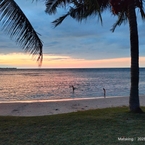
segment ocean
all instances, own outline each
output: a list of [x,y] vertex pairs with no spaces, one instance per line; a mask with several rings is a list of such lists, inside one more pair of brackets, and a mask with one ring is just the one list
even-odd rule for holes
[[[0,69],[0,102],[11,101],[22,101],[45,100],[50,100],[65,99],[80,98],[103,97],[104,93],[103,88],[105,88],[107,97],[122,96],[129,96],[130,90],[130,68],[93,68],[89,69],[87,68],[85,69]],[[140,73],[139,94],[141,95],[145,95],[145,68],[141,68]],[[71,86],[75,87],[74,92]]]

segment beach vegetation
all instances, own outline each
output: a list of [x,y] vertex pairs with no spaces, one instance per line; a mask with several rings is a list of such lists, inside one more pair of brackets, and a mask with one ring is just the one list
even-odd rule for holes
[[[20,117],[4,116],[0,116],[0,144],[3,145],[106,145],[104,144],[111,145],[118,145],[120,144],[127,145],[131,144],[132,145],[144,144],[145,139],[144,135],[145,125],[145,114],[143,113],[140,115],[129,112],[128,107],[118,107],[114,108],[98,109],[95,110],[81,111],[73,113],[62,114],[46,116],[28,117]],[[144,106],[141,110],[145,110]]]
[[108,10],[108,13],[110,13],[118,17],[118,19],[113,26],[111,30],[114,32],[115,28],[123,23],[129,22],[130,40],[130,45],[131,65],[131,79],[130,94],[129,105],[130,111],[139,113],[143,111],[140,109],[139,94],[139,50],[138,31],[136,13],[136,9],[138,9],[141,15],[142,19],[145,19],[144,4],[145,0],[54,0],[56,1],[50,0],[46,0],[46,12],[51,15],[57,13],[57,8],[64,8],[68,10],[68,12],[62,16],[57,19],[53,21],[53,23],[55,27],[62,23],[65,18],[69,16],[78,21],[81,22],[91,16],[97,16],[101,23],[103,23],[102,15],[101,15],[104,11]]

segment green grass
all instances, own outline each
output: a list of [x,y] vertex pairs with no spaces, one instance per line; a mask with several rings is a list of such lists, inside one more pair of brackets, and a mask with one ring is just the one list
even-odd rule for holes
[[[92,110],[65,114],[48,116],[34,117],[0,117],[0,145],[117,145],[121,144],[126,145],[136,145],[145,144],[145,141],[137,141],[139,137],[145,137],[145,114],[135,114],[129,113],[127,107],[118,107],[116,108],[112,108]],[[134,142],[128,141],[118,141],[118,137],[125,137],[134,138]],[[141,108],[145,111],[145,107]]]

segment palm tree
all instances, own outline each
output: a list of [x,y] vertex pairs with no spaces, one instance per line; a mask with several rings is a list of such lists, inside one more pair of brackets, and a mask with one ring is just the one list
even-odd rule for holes
[[139,52],[138,31],[137,25],[136,12],[135,11],[137,7],[140,11],[141,15],[143,19],[145,18],[145,14],[143,10],[143,0],[54,0],[46,0],[46,12],[49,14],[54,14],[57,12],[57,8],[60,6],[68,9],[68,12],[64,15],[54,21],[53,22],[55,26],[59,25],[67,16],[70,16],[78,21],[82,21],[84,19],[88,19],[86,18],[93,15],[98,16],[102,24],[102,20],[101,13],[106,10],[110,10],[110,12],[117,16],[118,16],[118,18],[117,22],[113,25],[112,30],[113,31],[115,30],[116,26],[120,26],[124,21],[128,21],[129,22],[130,34],[130,41],[131,61],[131,84],[129,102],[129,107],[131,112],[142,112],[141,107],[140,109],[139,94],[139,86],[138,88],[139,82]]
[[43,57],[42,54],[42,49],[43,45],[42,42],[38,36],[38,34],[34,29],[29,21],[26,17],[25,15],[20,8],[16,3],[14,0],[1,0],[0,3],[0,21],[2,25],[2,30],[7,33],[10,37],[15,39],[16,43],[20,45],[26,52],[29,52],[34,55],[39,54],[37,61],[39,62],[39,65],[41,65]]

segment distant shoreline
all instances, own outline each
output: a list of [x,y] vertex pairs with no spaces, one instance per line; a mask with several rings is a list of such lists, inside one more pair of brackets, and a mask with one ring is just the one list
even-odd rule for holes
[[[113,67],[107,68],[46,68],[40,67],[42,68],[37,67],[39,68],[15,68],[13,69],[22,70],[57,70],[55,71],[60,70],[104,70],[102,69],[109,70],[114,70],[114,69],[118,70],[125,69],[130,70],[130,68],[128,67],[122,67],[118,68],[120,67],[116,68],[118,67],[111,68]],[[145,67],[140,67],[140,69],[145,69]]]
[[6,67],[8,68],[0,68],[0,70],[16,70],[18,68],[12,68]]
[[[107,69],[111,70],[109,69],[114,70],[114,69],[118,70],[125,69],[129,70],[131,68],[127,67],[120,67],[116,68],[118,67],[111,68],[113,67],[107,68],[42,68],[44,67],[40,68],[39,67],[37,68],[22,68],[8,67],[0,67],[0,70],[57,70],[55,71],[60,70],[58,71],[63,70],[103,70],[104,69],[109,70]],[[145,67],[140,67],[140,69],[145,69]]]

